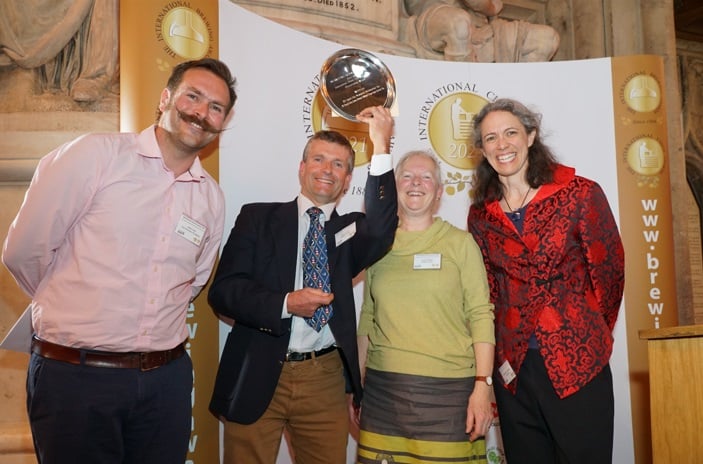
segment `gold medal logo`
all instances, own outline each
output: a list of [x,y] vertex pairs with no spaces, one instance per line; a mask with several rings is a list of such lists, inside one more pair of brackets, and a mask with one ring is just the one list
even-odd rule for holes
[[481,160],[480,150],[476,150],[473,145],[473,119],[475,114],[489,101],[477,95],[467,92],[451,93],[436,102],[429,116],[428,131],[430,144],[437,155],[444,161],[454,167],[465,170],[473,170]]
[[634,76],[624,85],[622,97],[628,107],[637,112],[648,112],[655,111],[661,105],[661,88],[657,80],[653,76],[642,74]]
[[169,54],[175,54],[189,60],[199,59],[205,57],[208,53],[211,41],[210,33],[207,26],[205,19],[193,10],[186,7],[177,7],[168,11],[163,17],[160,23],[160,36],[164,41],[168,48]]
[[631,143],[626,152],[626,160],[630,168],[637,174],[644,176],[656,176],[661,172],[664,166],[664,152],[660,143],[656,140],[650,137],[641,137],[636,139]]

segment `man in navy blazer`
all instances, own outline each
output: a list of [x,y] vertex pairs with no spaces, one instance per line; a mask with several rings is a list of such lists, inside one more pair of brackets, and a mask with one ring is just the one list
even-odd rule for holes
[[[388,108],[369,107],[356,116],[358,120],[369,125],[369,135],[374,147],[364,194],[365,211],[339,215],[334,208],[349,186],[354,166],[354,151],[345,136],[333,131],[319,131],[307,142],[299,168],[301,194],[292,202],[247,204],[242,207],[224,249],[209,292],[209,301],[217,313],[235,320],[221,356],[210,408],[224,423],[224,463],[271,464],[275,462],[284,430],[297,463],[341,464],[345,462],[350,419],[357,421],[362,392],[356,340],[356,312],[351,279],[390,250],[397,225],[397,197],[390,154],[390,144],[394,122]],[[313,206],[320,208],[328,252],[331,289],[330,293],[314,288],[303,288],[301,248],[310,220],[305,210]],[[333,311],[330,321],[318,332],[307,323],[317,308],[331,303]],[[353,401],[348,405],[346,393],[352,393]]]

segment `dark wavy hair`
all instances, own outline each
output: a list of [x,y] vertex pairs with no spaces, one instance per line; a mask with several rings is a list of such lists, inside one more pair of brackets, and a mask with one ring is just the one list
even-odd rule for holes
[[[481,125],[486,116],[493,112],[500,111],[509,112],[519,120],[528,134],[535,132],[533,144],[528,148],[528,163],[526,175],[528,184],[533,188],[552,182],[555,169],[558,162],[551,149],[542,142],[540,132],[541,114],[530,110],[523,104],[513,99],[503,98],[487,104],[477,113],[473,120],[473,138],[474,146],[479,149],[483,148]],[[473,205],[480,205],[488,202],[500,200],[503,196],[503,186],[499,179],[498,174],[484,157],[475,170],[473,184]]]
[[306,162],[309,152],[309,148],[313,141],[318,140],[342,146],[342,147],[346,148],[350,155],[348,166],[348,171],[350,174],[353,170],[355,165],[355,153],[353,148],[347,137],[337,131],[329,130],[321,130],[316,132],[313,136],[308,139],[303,151],[302,160]]

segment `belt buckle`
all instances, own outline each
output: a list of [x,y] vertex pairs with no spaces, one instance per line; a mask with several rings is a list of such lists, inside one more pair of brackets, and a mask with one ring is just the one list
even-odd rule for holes
[[297,362],[304,361],[305,359],[305,355],[304,353],[294,352],[287,352],[285,358],[286,362]]

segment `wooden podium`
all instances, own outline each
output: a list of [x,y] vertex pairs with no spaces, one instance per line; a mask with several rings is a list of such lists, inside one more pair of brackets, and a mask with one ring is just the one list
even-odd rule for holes
[[691,325],[656,329],[640,330],[640,339],[647,339],[649,366],[653,464],[658,464],[702,462],[703,458],[703,325]]

